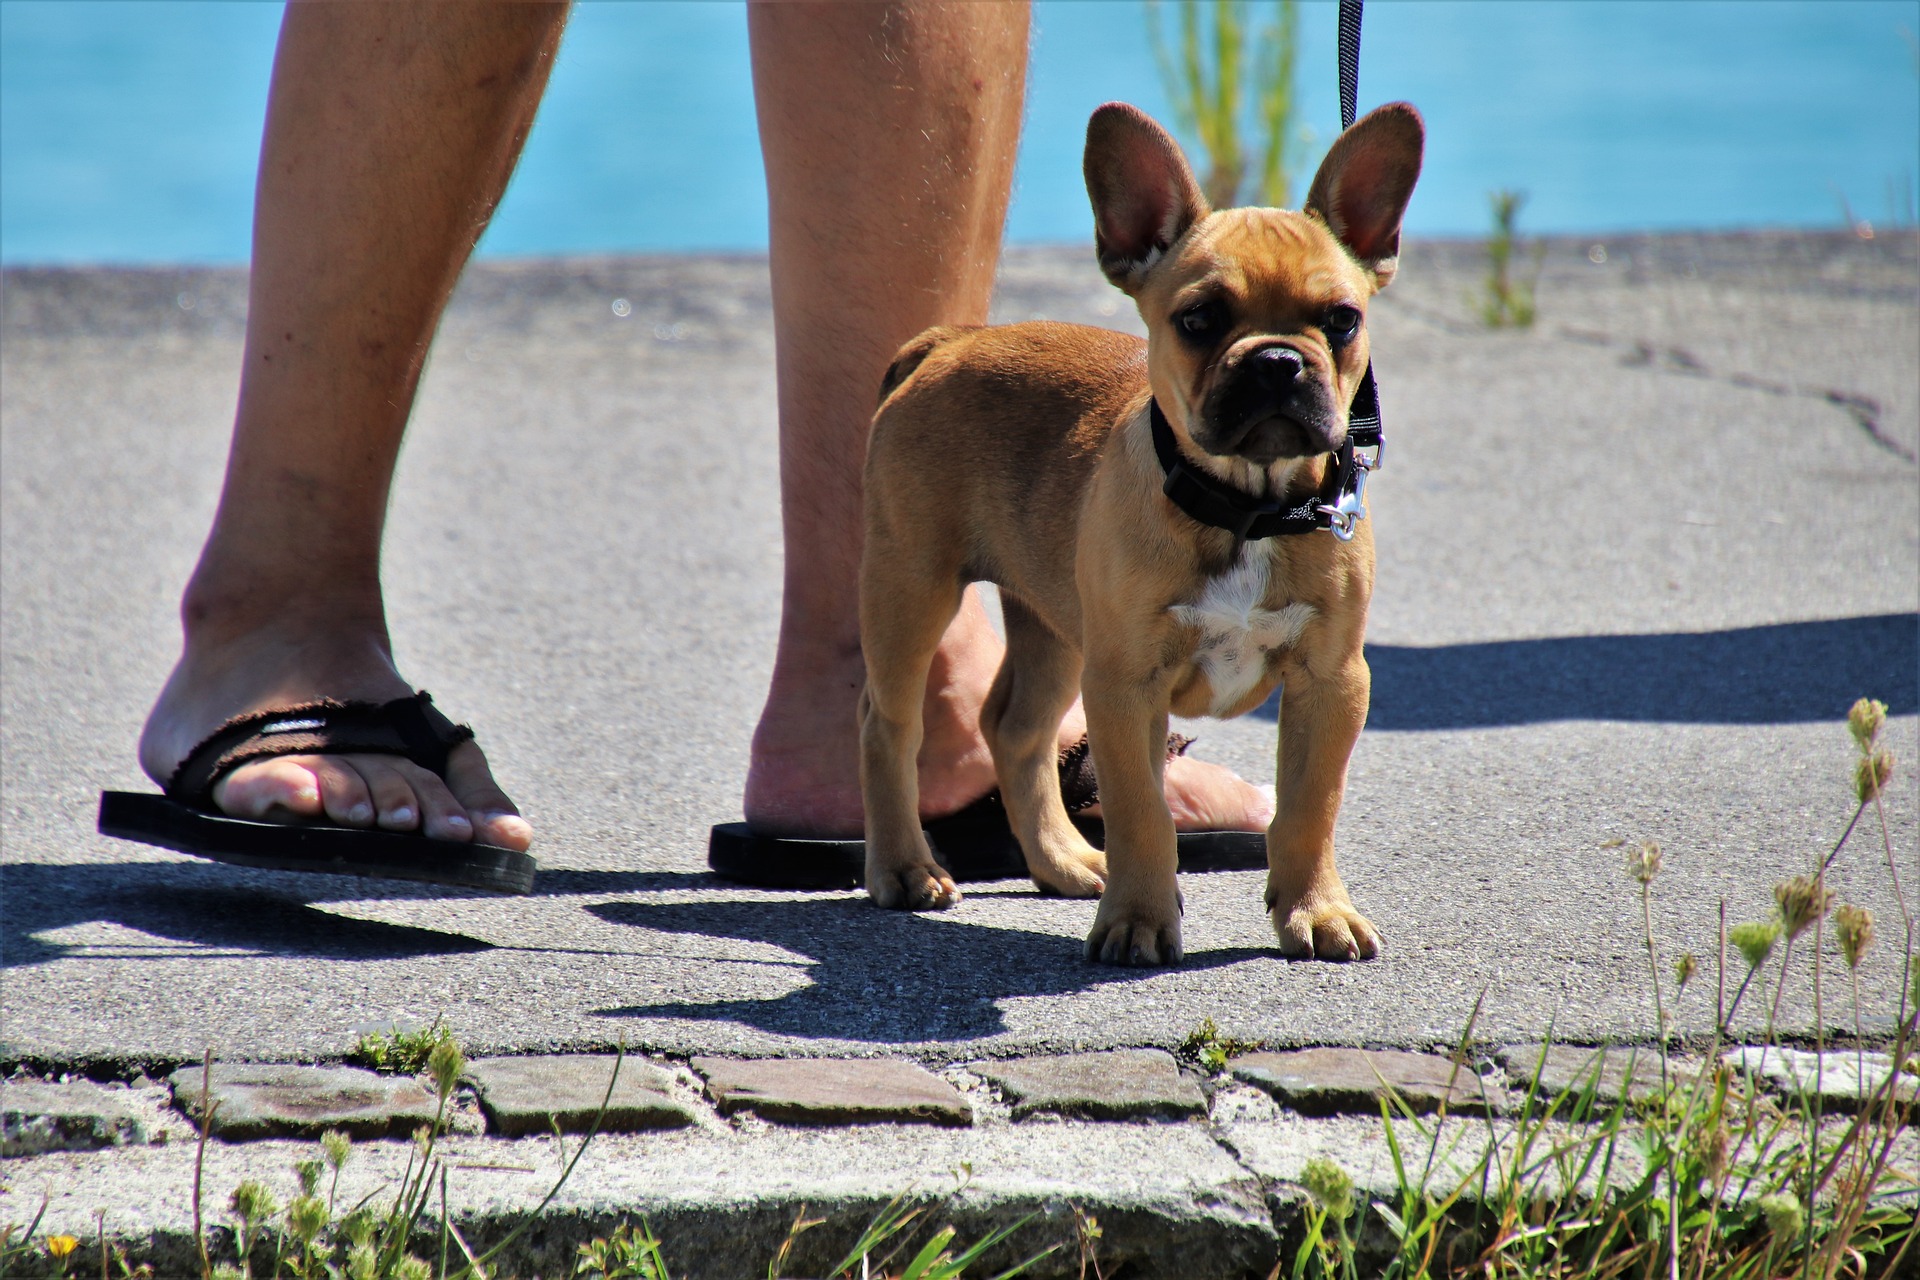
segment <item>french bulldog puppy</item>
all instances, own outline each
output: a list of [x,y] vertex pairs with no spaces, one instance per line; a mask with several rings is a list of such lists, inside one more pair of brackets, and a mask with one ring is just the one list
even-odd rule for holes
[[[1091,117],[1084,159],[1102,271],[1137,303],[1148,339],[1059,322],[929,329],[903,348],[885,376],[866,466],[860,612],[867,681],[860,705],[867,892],[881,907],[941,909],[961,896],[921,832],[915,766],[929,663],[970,582],[998,584],[1008,649],[981,718],[1006,806],[1032,877],[1043,890],[1101,899],[1085,952],[1103,963],[1165,966],[1183,957],[1175,827],[1162,791],[1169,715],[1237,717],[1281,687],[1276,815],[1267,833],[1266,907],[1283,953],[1337,960],[1374,957],[1379,933],[1354,906],[1335,866],[1335,829],[1350,755],[1367,716],[1370,678],[1361,648],[1374,573],[1374,547],[1361,492],[1369,462],[1349,437],[1350,411],[1364,388],[1371,403],[1369,301],[1395,274],[1401,223],[1422,163],[1422,117],[1403,102],[1377,108],[1337,139],[1313,180],[1304,210],[1209,208],[1177,143],[1137,108],[1111,102]],[[1105,824],[1105,853],[1084,839],[1062,806],[1055,746],[1058,725],[1077,695],[1083,698]]]

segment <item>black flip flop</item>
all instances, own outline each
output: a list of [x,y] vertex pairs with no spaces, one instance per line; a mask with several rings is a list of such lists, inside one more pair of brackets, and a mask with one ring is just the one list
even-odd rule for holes
[[212,787],[225,773],[254,760],[299,754],[376,753],[404,757],[444,778],[450,749],[473,736],[470,729],[447,720],[424,691],[383,704],[325,701],[249,715],[229,722],[190,752],[169,781],[164,795],[110,791],[102,793],[98,824],[101,833],[231,864],[266,869],[408,880],[518,894],[530,892],[537,863],[526,853],[490,845],[436,839],[417,834],[319,824],[278,824],[236,818],[220,813],[211,802]]
[[[864,844],[863,840],[767,836],[755,833],[745,821],[715,825],[710,831],[708,867],[721,878],[756,887],[796,890],[843,890],[864,884]],[[924,829],[936,859],[959,883],[1024,878],[1030,874],[997,789],[950,816],[926,822]],[[1177,841],[1182,872],[1261,869],[1268,865],[1264,833],[1237,831],[1180,832]],[[1090,807],[1098,800],[1097,784],[1085,738],[1063,751],[1060,762],[1062,794],[1071,815]],[[1073,821],[1096,847],[1104,848],[1104,824],[1097,818],[1074,816]],[[1192,741],[1176,734],[1169,739],[1169,758],[1183,754]]]

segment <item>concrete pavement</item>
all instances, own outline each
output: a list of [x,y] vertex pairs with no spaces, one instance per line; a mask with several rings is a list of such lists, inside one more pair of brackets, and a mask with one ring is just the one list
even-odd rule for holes
[[[1733,921],[1765,915],[1773,882],[1810,867],[1851,813],[1845,707],[1863,693],[1887,700],[1901,772],[1888,800],[1892,852],[1914,902],[1920,694],[1920,238],[1901,232],[1872,241],[1807,234],[1553,242],[1544,262],[1534,330],[1491,334],[1473,324],[1474,246],[1412,245],[1373,322],[1390,449],[1372,498],[1381,566],[1370,635],[1375,697],[1340,824],[1343,872],[1387,944],[1370,965],[1289,964],[1273,953],[1254,872],[1187,877],[1186,965],[1164,973],[1104,969],[1078,958],[1093,904],[1042,899],[1023,881],[976,886],[956,911],[918,918],[875,912],[858,895],[768,893],[727,886],[703,874],[706,827],[733,818],[772,649],[780,573],[768,290],[759,258],[484,264],[463,282],[428,371],[393,502],[386,577],[402,669],[478,730],[504,782],[538,826],[536,895],[508,901],[407,886],[242,871],[97,837],[91,823],[101,787],[141,787],[132,742],[175,651],[174,603],[212,511],[234,395],[245,278],[226,271],[7,272],[0,363],[0,659],[5,1063],[110,1076],[200,1059],[337,1059],[367,1024],[445,1017],[473,1053],[636,1048],[664,1055],[906,1053],[932,1066],[1024,1052],[1176,1045],[1202,1019],[1266,1045],[1434,1046],[1457,1038],[1484,989],[1478,1034],[1488,1041],[1646,1039],[1654,1031],[1638,896],[1610,840],[1656,838],[1667,850],[1652,913],[1661,955],[1713,954],[1721,901]],[[1138,327],[1083,247],[1010,252],[996,315]],[[1888,1024],[1898,915],[1875,826],[1835,866],[1835,888],[1877,913],[1883,939],[1860,975],[1869,1024]],[[1199,729],[1198,753],[1263,779],[1273,767],[1269,711]],[[1673,1015],[1684,1034],[1711,1028],[1711,981],[1691,987]],[[1781,1004],[1787,1031],[1810,1032],[1814,1007],[1801,984]]]
[[[243,281],[236,272],[8,273],[4,348],[6,1039],[10,1056],[55,1062],[338,1055],[363,1023],[440,1016],[485,1051],[630,1042],[678,1051],[822,1052],[902,1044],[930,1054],[1173,1043],[1204,1015],[1249,1040],[1414,1044],[1452,1038],[1485,985],[1484,1026],[1495,1035],[1630,1036],[1649,1028],[1637,902],[1606,839],[1658,838],[1669,850],[1654,916],[1664,951],[1711,951],[1721,897],[1735,920],[1763,912],[1772,882],[1803,867],[1846,820],[1844,707],[1862,693],[1890,701],[1895,750],[1914,760],[1916,554],[1916,268],[1913,236],[1869,242],[1807,236],[1616,244],[1597,266],[1582,243],[1553,246],[1533,333],[1485,334],[1466,323],[1471,249],[1415,246],[1375,322],[1391,449],[1375,498],[1381,575],[1370,635],[1377,688],[1341,828],[1344,874],[1389,941],[1378,964],[1287,965],[1270,952],[1255,873],[1190,878],[1187,966],[1165,974],[1103,970],[1076,958],[1092,904],[1041,900],[1019,881],[979,888],[960,912],[917,918],[876,914],[856,896],[771,894],[727,887],[702,875],[706,826],[739,815],[739,785],[772,647],[779,566],[766,282],[757,258],[483,265],[463,285],[428,373],[394,500],[387,575],[403,668],[479,730],[510,789],[539,824],[540,888],[529,901],[239,871],[96,837],[90,826],[101,786],[140,786],[131,741],[174,652],[173,604],[211,511],[234,390]],[[1012,253],[999,313],[1135,324],[1080,250]],[[1200,725],[1200,754],[1267,776],[1272,721]],[[1895,914],[1864,842],[1839,867],[1841,892]],[[1912,772],[1892,797],[1898,851],[1913,853]],[[1831,392],[1876,403],[1876,437]]]

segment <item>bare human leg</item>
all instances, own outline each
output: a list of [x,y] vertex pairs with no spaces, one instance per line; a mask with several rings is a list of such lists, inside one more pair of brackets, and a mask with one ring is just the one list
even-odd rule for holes
[[[754,739],[744,804],[748,821],[764,835],[858,835],[862,829],[856,709],[864,678],[858,631],[857,586],[862,534],[861,479],[867,434],[882,373],[900,345],[931,324],[982,324],[987,317],[1017,146],[1026,68],[1029,7],[1021,0],[993,3],[904,0],[887,4],[758,3],[749,8],[756,97],[769,190],[786,565],[780,636],[769,695]],[[953,812],[992,788],[995,778],[979,719],[1003,649],[978,598],[971,591],[932,661],[919,762],[921,804],[926,817]],[[1261,792],[1225,770],[1181,758],[1166,769],[1168,800],[1181,827],[1265,830],[1272,806]],[[1065,742],[1085,732],[1077,708],[1061,730]]]
[[[446,299],[499,198],[529,128],[565,21],[565,5],[291,4],[276,57],[259,173],[248,328],[237,418],[221,502],[205,548],[183,598],[184,652],[143,730],[139,756],[148,775],[163,783],[194,744],[232,716],[322,698],[386,700],[412,691],[393,665],[379,583],[380,542],[392,473],[422,364]],[[236,816],[332,821],[527,848],[532,831],[495,784],[479,749],[470,742],[455,749],[446,782],[403,760],[367,755],[288,757],[244,766],[218,785],[215,803]]]

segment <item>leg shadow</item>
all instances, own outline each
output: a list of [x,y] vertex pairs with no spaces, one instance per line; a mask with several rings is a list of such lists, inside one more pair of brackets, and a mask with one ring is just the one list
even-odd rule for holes
[[[1707,724],[1783,724],[1841,720],[1855,698],[1881,698],[1895,716],[1920,711],[1920,614],[1905,613],[1689,633],[1567,637],[1420,648],[1369,644],[1365,651],[1373,676],[1369,730],[1446,730],[1503,727],[1566,720]],[[1278,694],[1253,713],[1271,719],[1277,715]]]
[[[84,956],[95,949],[48,941],[42,936],[89,922],[106,922],[170,941],[217,950],[331,960],[392,960],[490,950],[493,944],[460,934],[346,917],[316,909],[305,899],[290,894],[249,888],[227,869],[214,864],[156,863],[62,865],[19,863],[0,866],[0,891],[7,905],[0,927],[0,967],[13,968]],[[113,959],[134,958],[135,953],[114,947]],[[172,958],[157,947],[150,958]]]
[[[605,921],[646,929],[766,943],[814,960],[806,969],[810,984],[779,998],[621,1006],[593,1010],[596,1016],[619,1018],[679,1018],[740,1023],[765,1032],[805,1038],[894,1043],[970,1040],[1007,1031],[999,1003],[1008,998],[1067,995],[1110,984],[1143,981],[1158,972],[1099,965],[1084,960],[1080,938],[979,924],[936,914],[921,915],[877,910],[864,895],[768,904],[741,902],[651,904],[607,903],[587,908]],[[1188,953],[1183,969],[1208,969],[1275,954],[1268,949],[1241,948]]]

